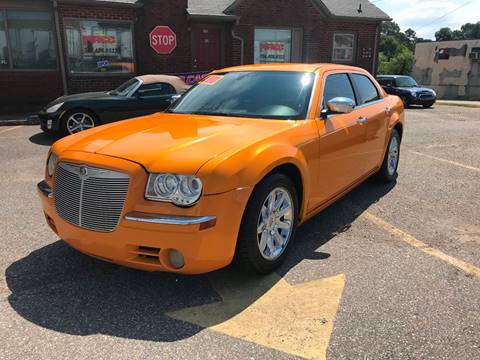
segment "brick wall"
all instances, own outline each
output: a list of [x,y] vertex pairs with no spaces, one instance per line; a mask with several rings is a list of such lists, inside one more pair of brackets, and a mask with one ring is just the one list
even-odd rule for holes
[[[187,0],[164,1],[148,0],[144,0],[144,6],[138,10],[138,17],[136,25],[136,44],[138,67],[139,74],[153,73],[178,72],[183,72],[190,71],[192,67],[191,44],[191,33],[187,18]],[[162,55],[158,54],[150,47],[149,40],[149,33],[158,25],[168,26],[176,33],[177,39],[177,47],[170,55]]]
[[15,112],[23,112],[38,111],[50,101],[62,95],[61,77],[59,71],[2,71],[0,74],[0,115]]
[[[240,24],[235,27],[235,33],[243,38],[245,42],[245,63],[252,63],[254,59],[254,31],[256,26],[273,27],[297,27],[303,29],[303,62],[311,63],[316,62],[332,62],[333,33],[337,31],[355,33],[357,40],[357,46],[353,65],[360,66],[372,72],[374,62],[373,62],[377,24],[373,23],[331,20],[310,0],[263,0],[259,2],[255,0],[243,0],[232,12],[240,17]],[[233,41],[233,51],[232,64],[240,63],[239,41]],[[362,48],[372,48],[372,58],[362,58]]]

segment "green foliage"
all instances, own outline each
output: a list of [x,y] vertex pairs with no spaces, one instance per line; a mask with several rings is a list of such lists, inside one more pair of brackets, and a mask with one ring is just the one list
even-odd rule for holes
[[461,40],[466,39],[464,40],[475,39],[480,39],[480,21],[476,23],[467,23],[461,26],[460,30],[453,30],[448,27],[444,27],[439,30],[435,34],[436,41]]
[[395,53],[392,57],[388,58],[384,53],[380,53],[380,59],[379,74],[386,74],[409,75],[411,72],[413,67],[414,61],[414,54],[406,45],[400,44]]
[[380,47],[380,57],[379,74],[401,74],[408,75],[412,71],[414,60],[414,50],[417,38],[414,30],[408,28],[405,32],[401,32],[400,28],[397,23],[393,22],[384,22],[381,27],[380,34],[381,32]]

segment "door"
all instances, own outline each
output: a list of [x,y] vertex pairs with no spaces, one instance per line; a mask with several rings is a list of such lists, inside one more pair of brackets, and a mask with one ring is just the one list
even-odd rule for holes
[[361,74],[352,73],[350,74],[353,85],[356,92],[359,103],[359,108],[363,108],[365,121],[363,125],[365,128],[365,142],[366,150],[364,158],[365,172],[369,172],[380,166],[383,159],[386,142],[387,129],[388,129],[389,112],[385,105],[386,103],[378,88],[368,76]]
[[194,71],[208,71],[221,68],[221,27],[210,25],[195,25],[193,28],[193,67]]
[[[323,119],[317,119],[319,129],[320,143],[319,149],[320,153],[319,160],[319,180],[315,194],[315,200],[317,207],[344,191],[365,174],[364,156],[365,150],[365,128],[362,123],[361,119],[365,111],[361,108],[345,114],[331,114],[327,112]],[[322,108],[326,110],[328,101],[337,97],[345,97],[353,100],[357,104],[356,98],[350,78],[346,73],[329,73],[324,82]]]

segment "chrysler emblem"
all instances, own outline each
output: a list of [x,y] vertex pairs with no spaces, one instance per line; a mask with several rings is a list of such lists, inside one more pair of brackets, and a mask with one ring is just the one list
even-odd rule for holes
[[79,171],[80,171],[80,176],[84,178],[88,176],[88,168],[86,167],[81,167]]

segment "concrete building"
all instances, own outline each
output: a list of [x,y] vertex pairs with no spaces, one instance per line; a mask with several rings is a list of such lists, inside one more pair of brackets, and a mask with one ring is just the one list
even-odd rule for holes
[[[0,0],[0,113],[19,107],[39,107],[62,94],[111,89],[135,75],[149,73],[166,73],[170,74],[203,72],[227,66],[251,63],[278,62],[334,62],[357,65],[375,73],[377,65],[379,26],[388,16],[367,0]],[[158,26],[170,29],[176,38],[174,50],[161,53],[152,46],[152,33]]]
[[480,101],[480,39],[476,40],[463,40],[419,43],[416,45],[415,56],[415,63],[412,75],[420,84],[433,88],[441,99],[451,99]]

